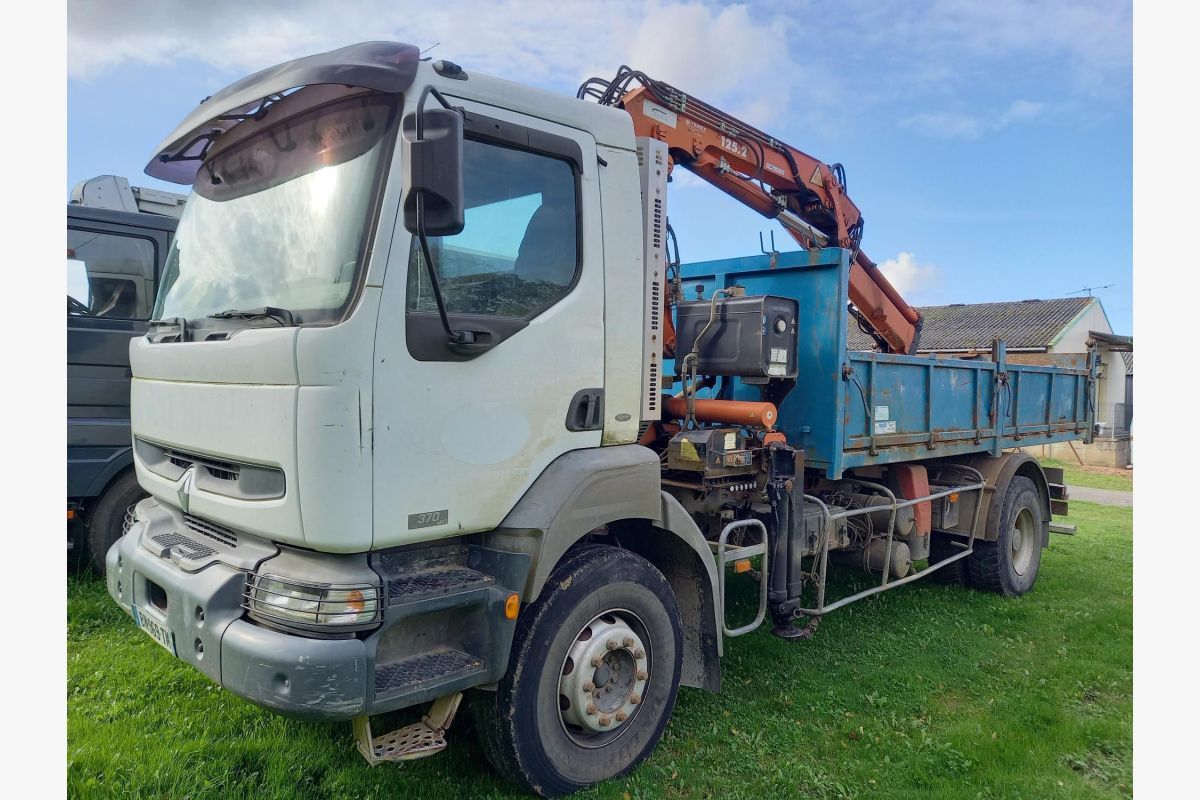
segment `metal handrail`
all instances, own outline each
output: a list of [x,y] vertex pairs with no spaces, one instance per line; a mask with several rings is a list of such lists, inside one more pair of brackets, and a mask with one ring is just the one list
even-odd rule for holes
[[[765,619],[767,609],[768,587],[767,579],[768,573],[767,533],[765,525],[758,519],[745,519],[732,521],[724,527],[716,544],[716,552],[718,563],[718,575],[722,628],[725,636],[733,637],[743,635],[756,629]],[[729,562],[752,556],[761,555],[762,560],[759,575],[759,607],[755,619],[750,624],[730,629],[727,618],[726,595],[726,567]],[[732,551],[727,550],[727,540],[732,531],[750,527],[757,527],[762,534],[761,544],[745,547],[740,547]]]
[[[920,579],[973,553],[983,496],[982,491],[986,486],[986,479],[977,469],[964,465],[954,465],[976,478],[976,482],[946,489],[924,497],[899,501],[892,492],[881,485],[853,478],[848,479],[860,485],[884,490],[892,499],[887,549],[883,571],[883,581],[878,585],[838,600],[827,606],[824,601],[826,578],[826,568],[829,548],[830,526],[834,520],[885,510],[880,506],[871,506],[830,513],[826,505],[817,498],[804,494],[804,499],[819,503],[823,511],[824,522],[818,579],[816,608],[799,608],[795,613],[806,616],[818,617],[856,601]],[[895,515],[898,510],[958,493],[971,491],[980,492],[974,508],[970,534],[964,551],[898,580],[889,582],[888,577]]]

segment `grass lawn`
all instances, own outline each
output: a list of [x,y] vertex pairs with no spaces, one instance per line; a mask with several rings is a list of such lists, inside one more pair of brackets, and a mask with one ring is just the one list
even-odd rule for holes
[[[684,689],[660,747],[637,772],[578,795],[598,798],[705,797],[886,798],[1107,798],[1132,796],[1132,509],[1071,502],[1075,537],[1053,536],[1035,590],[1019,600],[919,582],[832,613],[811,642],[786,643],[764,629],[726,643],[721,696]],[[68,787],[73,797],[266,798],[512,797],[515,789],[491,773],[462,716],[451,732],[447,751],[424,761],[369,768],[354,749],[349,724],[311,724],[278,717],[233,697],[161,649],[110,601],[100,580],[74,577],[68,585]],[[842,577],[835,592],[861,585],[856,578]]]
[[1044,467],[1059,467],[1064,469],[1066,484],[1095,488],[1124,491],[1133,491],[1133,470],[1121,470],[1081,466],[1076,463],[1043,457],[1040,461]]

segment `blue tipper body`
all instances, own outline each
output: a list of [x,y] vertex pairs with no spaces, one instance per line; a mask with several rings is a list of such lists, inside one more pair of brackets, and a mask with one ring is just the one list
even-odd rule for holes
[[[1067,367],[1009,363],[1002,341],[991,358],[952,359],[847,350],[849,252],[838,247],[686,264],[680,268],[685,298],[693,300],[700,285],[706,298],[718,289],[741,285],[748,295],[771,294],[799,300],[797,384],[779,405],[778,427],[792,446],[804,449],[808,465],[821,468],[834,480],[853,467],[984,452],[998,455],[1007,448],[1083,439],[1090,442],[1093,423],[1092,387],[1096,378],[1097,357],[1091,353],[1063,359],[1074,363]],[[759,387],[730,378],[730,388],[717,388],[724,399],[761,400]]]

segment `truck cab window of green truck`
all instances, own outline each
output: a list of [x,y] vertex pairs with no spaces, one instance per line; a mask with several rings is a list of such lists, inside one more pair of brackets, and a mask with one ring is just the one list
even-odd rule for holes
[[[465,229],[458,235],[428,239],[448,312],[523,319],[537,315],[567,293],[579,266],[575,176],[570,164],[557,158],[468,139],[464,143]],[[432,312],[437,310],[416,240],[410,252],[407,307],[409,311]]]
[[[376,190],[395,120],[395,99],[360,95],[286,116],[286,108],[267,114],[260,129],[209,157],[199,173],[168,258],[155,318],[196,318],[227,310],[271,306],[290,310],[298,323],[338,321],[351,300],[375,206]],[[303,94],[299,92],[277,103],[281,107]]]

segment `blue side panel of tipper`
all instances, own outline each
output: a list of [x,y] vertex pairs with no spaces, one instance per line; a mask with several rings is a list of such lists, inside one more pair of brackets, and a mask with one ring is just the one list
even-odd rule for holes
[[[849,251],[836,248],[685,264],[680,268],[685,299],[694,299],[700,286],[706,299],[717,289],[740,285],[748,295],[769,294],[798,299],[798,381],[779,406],[778,427],[792,445],[805,449],[807,463],[838,479],[849,468],[982,452],[998,454],[1005,448],[1083,439],[1095,420],[1089,396],[1095,368],[1082,353],[1069,367],[1011,364],[1001,346],[994,359],[952,359],[847,351]],[[760,387],[735,380],[723,397],[759,401]],[[992,414],[999,413],[999,430]]]

